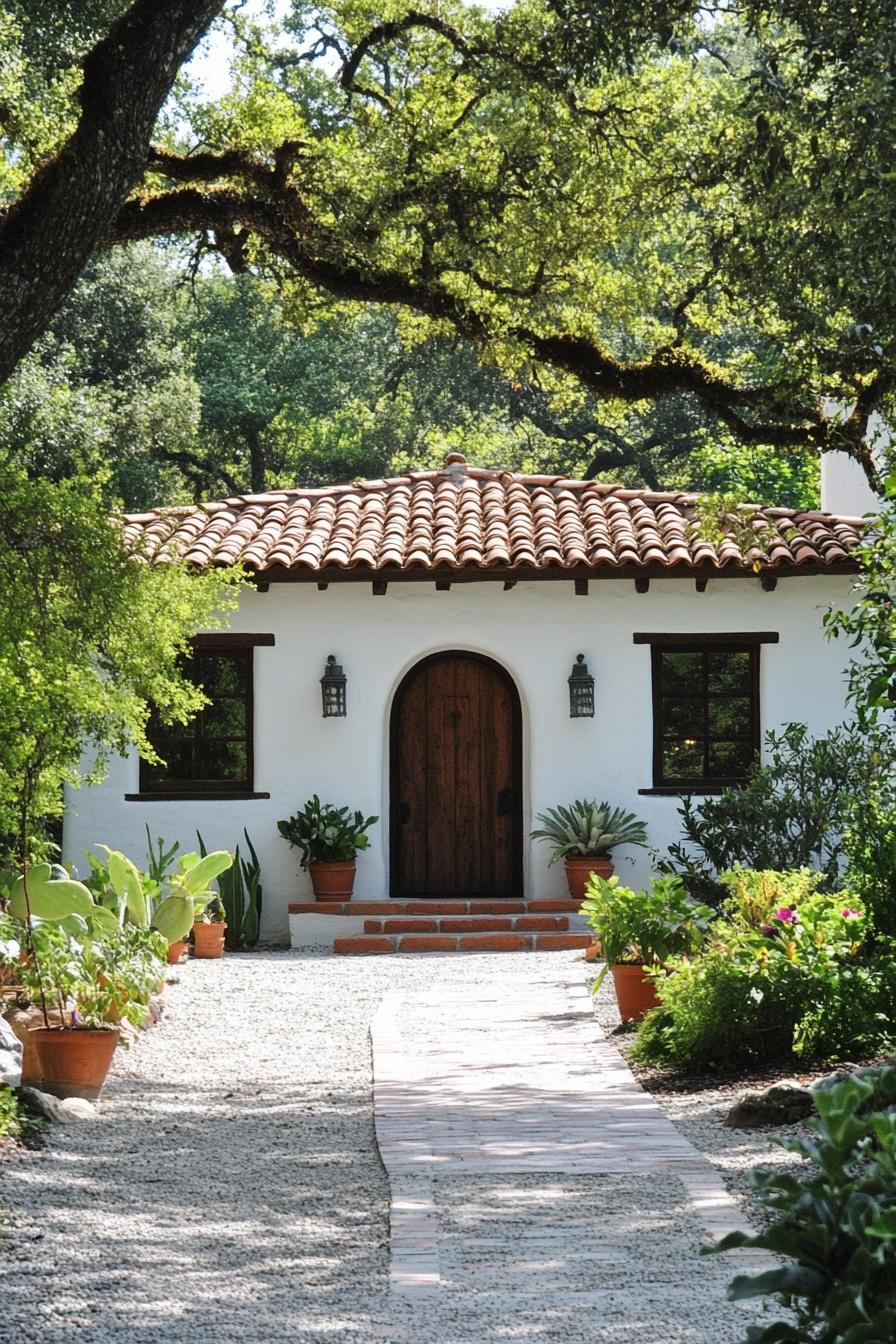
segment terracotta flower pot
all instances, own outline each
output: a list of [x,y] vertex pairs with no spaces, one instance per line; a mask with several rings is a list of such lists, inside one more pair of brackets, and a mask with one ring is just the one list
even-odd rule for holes
[[571,897],[580,901],[584,899],[588,882],[593,872],[603,878],[608,878],[614,874],[614,866],[612,860],[607,856],[574,855],[565,858],[565,867],[568,886]]
[[169,965],[177,965],[183,960],[186,954],[188,945],[186,941],[182,940],[169,944],[167,955],[167,961]]
[[208,923],[198,922],[193,925],[194,944],[192,953],[196,958],[217,959],[223,957],[226,928],[226,923]]
[[315,899],[322,902],[346,902],[351,900],[356,870],[356,859],[344,861],[313,861],[308,864]]
[[[40,1081],[41,1073],[36,1044],[33,1035],[33,1028],[44,1025],[43,1013],[39,1005],[26,1008],[13,1007],[2,1015],[22,1044],[23,1048],[22,1069],[22,1085],[37,1085]],[[58,1010],[50,1009],[48,1013],[51,1026],[63,1026],[62,1016]]]
[[653,980],[646,977],[644,966],[633,964],[613,964],[611,968],[620,1015],[623,1022],[641,1020],[649,1010],[660,1005]]
[[119,1031],[82,1028],[64,1028],[58,1029],[40,1027],[31,1029],[36,1048],[41,1072],[43,1090],[61,1098],[74,1096],[96,1101],[99,1097],[119,1041]]

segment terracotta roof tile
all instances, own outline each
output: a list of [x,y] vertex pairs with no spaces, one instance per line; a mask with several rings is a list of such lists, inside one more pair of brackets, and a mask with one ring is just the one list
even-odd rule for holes
[[361,576],[385,570],[477,569],[482,571],[576,569],[623,574],[647,570],[687,575],[696,569],[750,573],[755,558],[773,570],[855,568],[854,553],[868,522],[818,512],[756,507],[751,521],[758,543],[744,554],[733,535],[714,544],[697,535],[694,514],[697,494],[628,489],[600,483],[468,466],[458,454],[451,454],[441,471],[414,471],[403,477],[308,489],[291,489],[129,515],[124,520],[127,543],[153,561],[176,555],[202,567],[240,562],[256,572],[357,570]]

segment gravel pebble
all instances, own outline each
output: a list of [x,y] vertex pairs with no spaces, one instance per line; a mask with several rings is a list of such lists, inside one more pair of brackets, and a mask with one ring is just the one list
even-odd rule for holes
[[[588,1176],[560,1193],[561,1220],[573,1219],[584,1258],[514,1278],[501,1263],[502,1250],[478,1260],[464,1240],[502,1235],[492,1207],[504,1177],[436,1184],[446,1232],[448,1284],[435,1304],[414,1306],[388,1296],[388,1187],[374,1140],[368,1024],[385,992],[439,985],[522,983],[566,953],[349,959],[293,952],[261,951],[183,966],[171,977],[162,1022],[119,1058],[93,1124],[53,1130],[48,1152],[0,1156],[5,1231],[0,1344],[388,1344],[483,1344],[520,1339],[533,1344],[614,1344],[635,1325],[640,1344],[719,1344],[741,1336],[713,1326],[716,1302],[705,1296],[697,1310],[701,1271],[685,1248],[696,1236],[674,1178],[667,1191],[628,1179]],[[703,1093],[695,1106],[675,1097],[676,1121],[728,1176],[771,1150],[764,1135],[734,1133],[695,1113],[716,1099]],[[654,1216],[669,1220],[669,1264],[617,1283],[611,1249],[629,1222]],[[524,1226],[528,1176],[512,1177],[513,1202],[499,1190],[501,1207]]]
[[[802,1167],[801,1159],[781,1146],[790,1139],[808,1133],[803,1123],[766,1129],[743,1130],[726,1127],[725,1119],[734,1102],[753,1085],[748,1079],[720,1080],[716,1086],[706,1086],[690,1091],[686,1088],[651,1087],[649,1074],[641,1079],[676,1126],[708,1159],[720,1174],[730,1192],[741,1204],[748,1218],[755,1224],[761,1224],[768,1216],[757,1199],[748,1173],[754,1168],[766,1170]],[[634,1032],[629,1028],[620,1033],[620,1021],[611,977],[607,976],[594,998],[596,1015],[603,1030],[614,1039],[624,1054],[634,1039]]]

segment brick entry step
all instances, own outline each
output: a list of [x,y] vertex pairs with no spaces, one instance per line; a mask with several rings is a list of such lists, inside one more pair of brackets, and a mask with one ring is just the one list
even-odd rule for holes
[[327,947],[339,955],[440,952],[586,950],[593,942],[579,913],[579,901],[571,900],[496,901],[483,899],[447,900],[433,901],[397,901],[332,903],[295,902],[289,905],[293,947],[310,946],[304,929],[325,933]]
[[589,934],[564,932],[525,934],[516,932],[456,933],[408,933],[385,935],[368,934],[334,938],[333,949],[337,954],[368,954],[442,952],[470,952],[477,951],[502,952],[586,949],[593,943]]

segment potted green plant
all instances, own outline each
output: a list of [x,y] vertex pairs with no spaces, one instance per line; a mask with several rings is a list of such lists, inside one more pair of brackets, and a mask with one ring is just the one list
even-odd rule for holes
[[138,1027],[145,1021],[149,1001],[162,972],[166,945],[163,935],[145,925],[122,925],[104,908],[95,904],[87,887],[66,877],[57,877],[48,865],[40,865],[19,879],[13,889],[9,908],[27,931],[31,955],[21,966],[22,987],[30,1001],[41,1006],[44,1026],[31,1029],[44,1088],[58,1096],[79,1096],[97,1100],[119,1041],[119,1023],[126,1021]]
[[193,956],[202,959],[218,959],[223,956],[225,937],[227,926],[224,907],[219,895],[215,892],[204,904],[200,915],[193,923]]
[[584,898],[589,879],[593,873],[608,879],[614,872],[611,851],[617,846],[625,844],[645,846],[647,842],[646,824],[632,814],[603,802],[592,800],[575,800],[571,804],[550,809],[536,817],[543,827],[531,832],[531,838],[547,840],[554,845],[550,860],[551,864],[564,858],[567,881],[571,897],[580,900]]
[[[233,866],[219,875],[216,884],[224,911],[225,935],[225,949],[232,950],[252,948],[259,939],[262,898],[261,870],[258,856],[245,827],[244,836],[248,857],[241,855],[239,843],[235,846]],[[201,834],[196,831],[201,855],[205,855],[206,849]]]
[[368,848],[370,842],[366,832],[379,819],[375,815],[365,819],[360,811],[350,813],[348,808],[321,803],[315,794],[296,815],[277,823],[280,834],[301,852],[301,866],[309,871],[315,898],[321,901],[347,901],[351,899],[356,869],[356,852]]
[[168,942],[167,960],[169,964],[180,961],[186,949],[186,939],[208,903],[218,896],[209,884],[232,866],[234,856],[224,849],[202,854],[191,852],[176,858],[177,845],[164,852],[160,839],[158,861],[150,847],[151,865],[149,874],[141,874],[129,857],[105,846],[107,857],[105,865],[90,855],[92,872],[90,879],[98,903],[108,918],[120,925],[126,923],[149,925],[162,933]]
[[581,909],[602,949],[605,963],[594,984],[592,993],[600,987],[608,970],[612,972],[621,1021],[639,1020],[658,1003],[652,974],[672,955],[691,955],[698,950],[715,915],[711,908],[692,899],[680,878],[673,876],[657,877],[648,889],[635,890],[621,885],[617,876],[605,879],[596,875],[591,878]]

